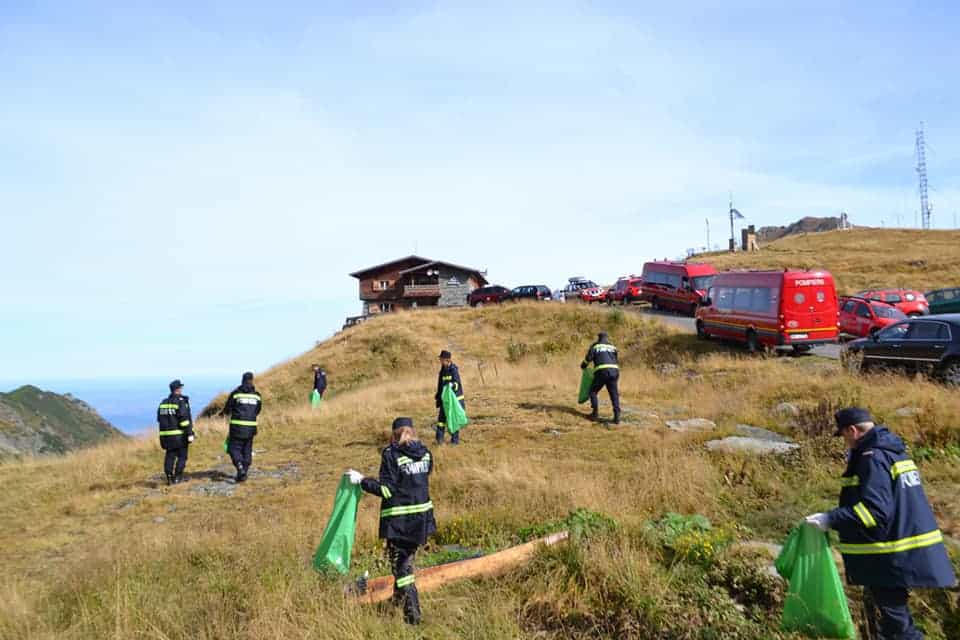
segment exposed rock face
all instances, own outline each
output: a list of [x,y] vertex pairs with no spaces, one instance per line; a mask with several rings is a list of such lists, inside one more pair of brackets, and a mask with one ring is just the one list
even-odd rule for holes
[[779,442],[767,439],[738,436],[732,436],[721,439],[708,441],[705,445],[708,450],[725,453],[743,453],[755,455],[784,455],[799,449],[799,445],[786,442]]
[[672,430],[684,432],[687,431],[711,431],[716,429],[717,425],[711,420],[700,418],[690,418],[692,419],[674,420],[670,420],[666,422],[666,426]]
[[757,235],[758,242],[763,243],[767,243],[788,235],[819,232],[836,230],[840,228],[840,217],[805,217],[787,226],[770,226],[762,227],[758,230]]
[[124,437],[122,433],[105,420],[88,404],[68,394],[64,395],[43,391],[36,387],[27,385],[8,393],[0,393],[0,458],[24,455],[57,454],[98,443],[109,438]]

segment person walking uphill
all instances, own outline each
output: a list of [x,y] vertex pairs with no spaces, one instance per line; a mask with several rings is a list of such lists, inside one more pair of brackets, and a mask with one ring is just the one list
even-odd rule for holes
[[589,347],[580,369],[586,369],[592,362],[595,372],[590,392],[591,414],[589,419],[596,420],[598,416],[598,392],[606,386],[613,408],[613,424],[619,424],[621,415],[620,399],[618,387],[619,375],[618,356],[616,347],[610,343],[607,332],[599,332],[597,341]]
[[868,625],[872,637],[882,640],[918,640],[925,637],[915,626],[908,605],[909,588],[946,588],[954,585],[956,580],[943,540],[914,462],[907,457],[903,440],[881,425],[876,425],[868,410],[853,407],[840,410],[835,415],[836,435],[843,436],[849,449],[848,462],[842,477],[838,509],[807,516],[806,522],[824,531],[837,529],[840,540],[838,548],[843,557],[848,583],[863,586]]
[[429,494],[429,476],[432,470],[432,459],[429,450],[418,440],[410,418],[400,417],[393,421],[391,443],[382,452],[378,479],[367,478],[353,468],[347,471],[353,484],[359,484],[363,490],[381,498],[379,537],[386,540],[393,574],[395,581],[393,603],[403,607],[405,621],[410,624],[419,624],[421,616],[418,594],[415,583],[413,560],[417,550],[436,530],[433,507]]
[[178,484],[183,481],[183,475],[187,461],[189,444],[193,442],[194,436],[193,426],[188,397],[182,394],[183,384],[180,380],[174,380],[169,385],[170,395],[161,402],[157,411],[157,417],[161,447],[165,450],[164,467],[167,485]]
[[312,369],[314,373],[314,383],[313,390],[317,392],[321,399],[324,394],[327,387],[327,375],[323,368],[317,364],[313,364]]
[[241,385],[230,393],[223,412],[229,414],[228,451],[232,461],[237,470],[236,482],[244,482],[247,478],[252,462],[253,440],[257,433],[257,419],[262,407],[261,395],[256,390],[253,384],[254,375],[250,372],[245,372],[242,377]]
[[[442,403],[442,394],[445,386],[450,385],[462,407],[465,408],[464,390],[457,365],[452,362],[452,354],[446,350],[442,350],[439,356],[441,366],[438,376],[437,390],[435,396],[435,402],[438,409],[438,416],[436,430],[436,441],[438,445],[444,443],[444,434],[447,427],[447,418]],[[451,434],[451,444],[456,445],[460,443],[460,434],[459,430]]]

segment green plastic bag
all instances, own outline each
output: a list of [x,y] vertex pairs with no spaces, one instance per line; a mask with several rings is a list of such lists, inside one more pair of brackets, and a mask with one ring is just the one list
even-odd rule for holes
[[313,558],[313,567],[320,572],[325,572],[331,567],[342,574],[348,574],[350,565],[355,534],[357,510],[362,491],[361,486],[351,484],[348,476],[344,475],[337,489],[333,509]]
[[441,400],[447,425],[447,430],[452,434],[457,433],[462,427],[467,425],[469,421],[464,409],[457,398],[455,393],[449,384],[444,386],[441,397]]
[[800,632],[809,637],[822,638],[856,639],[856,633],[842,584],[829,545],[826,534],[809,525],[800,525],[791,531],[775,563],[776,570],[790,583],[781,622],[781,630]]
[[223,449],[224,453],[228,453],[229,451],[229,436],[227,436],[224,441],[223,445]]
[[314,389],[311,394],[310,400],[311,408],[315,410],[319,407],[321,403],[322,397],[318,390]]
[[590,391],[594,377],[594,369],[591,367],[587,367],[582,370],[578,399],[578,404],[583,404],[588,400]]

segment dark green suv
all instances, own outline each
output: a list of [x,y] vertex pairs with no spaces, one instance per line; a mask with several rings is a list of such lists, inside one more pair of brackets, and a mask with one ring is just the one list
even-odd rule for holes
[[930,291],[925,294],[929,307],[930,314],[954,313],[960,313],[960,286],[953,288],[947,288]]

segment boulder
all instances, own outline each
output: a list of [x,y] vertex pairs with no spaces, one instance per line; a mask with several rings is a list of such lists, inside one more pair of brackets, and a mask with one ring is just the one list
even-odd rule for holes
[[766,429],[743,424],[738,424],[735,428],[737,435],[776,442],[791,442],[790,439],[783,435]]
[[894,412],[897,417],[912,417],[920,414],[924,411],[918,407],[901,407]]
[[666,426],[672,430],[683,432],[692,431],[702,432],[715,430],[718,426],[713,421],[701,418],[689,418],[691,419],[673,420],[666,421]]
[[754,455],[784,455],[799,449],[799,445],[787,442],[781,442],[751,437],[732,436],[721,439],[708,441],[705,445],[708,450],[716,452],[729,453],[744,453]]
[[800,409],[795,404],[788,402],[781,402],[774,407],[773,411],[774,415],[786,418],[795,418],[800,416]]

